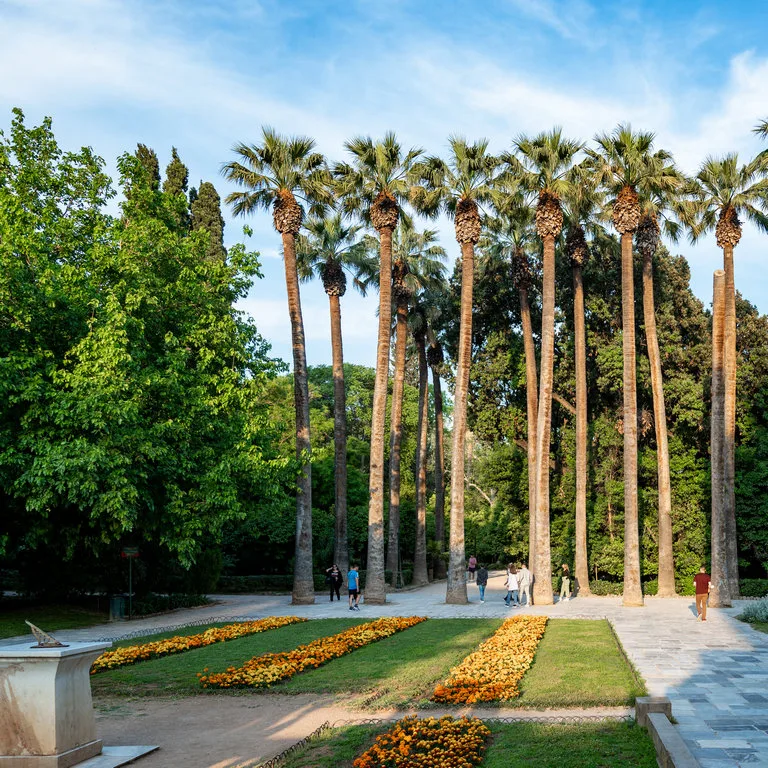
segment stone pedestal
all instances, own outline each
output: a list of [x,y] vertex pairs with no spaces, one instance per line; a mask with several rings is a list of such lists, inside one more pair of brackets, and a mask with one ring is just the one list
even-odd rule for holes
[[28,644],[0,646],[0,768],[69,768],[102,752],[102,742],[97,738],[90,683],[90,668],[93,662],[112,643],[74,642],[65,647],[51,648],[35,648]]

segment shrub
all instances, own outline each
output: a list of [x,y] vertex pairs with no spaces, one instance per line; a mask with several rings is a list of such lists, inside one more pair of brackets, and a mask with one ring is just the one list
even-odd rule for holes
[[189,608],[207,604],[211,602],[206,596],[202,595],[171,594],[165,595],[151,593],[138,599],[134,599],[132,603],[132,614],[135,616],[140,616],[163,612],[181,608]]
[[605,580],[592,580],[590,583],[590,589],[593,594],[598,596],[611,595],[621,595],[623,591],[623,582],[612,582]]
[[768,623],[768,598],[748,603],[738,618],[743,621],[749,623]]
[[768,597],[768,579],[741,579],[739,582],[740,594],[744,597]]

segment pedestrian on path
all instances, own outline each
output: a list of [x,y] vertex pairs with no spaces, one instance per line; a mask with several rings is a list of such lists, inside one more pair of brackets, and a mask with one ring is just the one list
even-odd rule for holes
[[476,582],[479,590],[480,598],[480,602],[484,603],[485,590],[488,579],[488,570],[482,564],[478,564],[478,568],[476,574]]
[[340,589],[343,582],[343,576],[336,564],[333,564],[331,568],[326,569],[326,582],[330,588],[330,601],[333,602],[334,592],[338,601],[340,601]]
[[518,569],[517,577],[518,577],[520,600],[521,606],[523,603],[523,598],[525,598],[525,605],[530,605],[531,601],[530,593],[531,579],[531,574],[524,562]]
[[509,563],[507,571],[507,579],[506,583],[507,589],[507,594],[505,598],[505,603],[509,606],[520,607],[519,594],[519,584],[517,574],[517,570],[513,563]]
[[711,576],[706,572],[706,568],[703,564],[699,569],[699,573],[694,576],[693,581],[695,588],[695,597],[697,616],[697,620],[706,621],[707,604],[711,583]]
[[470,582],[475,580],[475,574],[477,567],[477,560],[474,555],[470,557],[468,563],[468,579]]
[[560,584],[560,603],[564,600],[570,600],[571,596],[571,586],[570,571],[568,565],[564,563],[561,567]]
[[359,573],[356,565],[352,565],[347,575],[348,590],[349,596],[349,610],[354,610],[359,611],[359,601],[360,597],[359,580]]

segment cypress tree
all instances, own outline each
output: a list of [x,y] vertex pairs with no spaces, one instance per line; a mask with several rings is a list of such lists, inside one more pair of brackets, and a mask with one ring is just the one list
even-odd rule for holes
[[176,196],[180,195],[184,195],[184,206],[179,208],[177,219],[183,229],[188,230],[191,224],[186,195],[188,184],[188,169],[180,159],[175,146],[172,149],[172,158],[166,169],[166,176],[163,186],[163,191],[168,194]]
[[213,184],[209,182],[201,182],[199,190],[194,190],[194,198],[190,193],[192,221],[192,231],[204,229],[209,232],[209,242],[207,252],[208,260],[226,260],[226,250],[223,245],[223,237],[224,221],[221,213],[220,198]]
[[148,177],[152,188],[155,191],[159,190],[160,182],[159,162],[156,154],[154,150],[139,142],[137,148],[136,155],[148,173]]

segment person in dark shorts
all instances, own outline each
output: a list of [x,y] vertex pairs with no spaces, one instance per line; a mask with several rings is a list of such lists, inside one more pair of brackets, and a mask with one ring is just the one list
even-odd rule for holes
[[468,578],[469,582],[474,581],[477,566],[477,560],[474,555],[469,558],[467,570],[469,575]]
[[340,601],[340,589],[343,582],[343,576],[336,564],[333,564],[332,568],[326,569],[326,581],[330,588],[330,600],[332,603],[335,594],[337,599]]
[[359,582],[359,573],[356,565],[352,565],[347,575],[348,590],[349,598],[349,610],[355,610],[359,611],[359,601],[360,597]]
[[697,620],[706,621],[707,602],[710,590],[711,576],[706,572],[706,568],[703,564],[699,569],[699,573],[694,576],[693,580],[695,588],[695,596],[697,616]]

